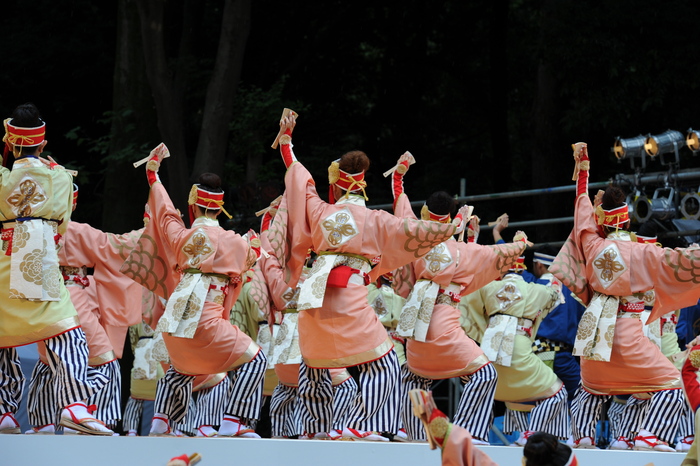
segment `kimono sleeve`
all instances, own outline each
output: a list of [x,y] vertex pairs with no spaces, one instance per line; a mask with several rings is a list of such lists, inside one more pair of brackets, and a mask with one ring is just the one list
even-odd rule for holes
[[399,268],[424,256],[435,246],[445,241],[455,234],[456,227],[450,223],[446,224],[442,223],[410,219],[401,219],[385,211],[368,210],[368,220],[374,222],[375,232],[375,241],[382,252],[380,261],[372,270],[369,275],[371,281],[388,272]]
[[470,294],[497,279],[507,272],[526,248],[526,242],[518,241],[519,242],[485,246],[475,243],[458,242],[459,260],[458,267],[463,270],[467,270],[467,283],[461,293]]

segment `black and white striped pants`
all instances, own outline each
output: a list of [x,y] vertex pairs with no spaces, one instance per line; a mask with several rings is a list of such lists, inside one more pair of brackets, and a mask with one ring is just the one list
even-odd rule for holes
[[274,390],[270,400],[271,433],[272,437],[291,437],[303,434],[299,409],[299,405],[297,402],[297,387],[292,387],[278,383]]
[[[55,398],[56,407],[54,413],[72,403],[84,401],[107,384],[108,378],[98,370],[88,366],[88,349],[84,334],[81,328],[77,328],[45,340],[46,354],[52,375],[51,382]],[[24,383],[24,378],[21,373],[19,356],[14,348],[1,348],[0,353],[0,415],[9,412],[15,412],[21,399],[21,389]]]
[[[29,421],[32,426],[42,426],[50,424],[58,424],[60,413],[63,406],[59,406],[53,384],[53,374],[49,366],[39,360],[32,371],[27,396],[27,409]],[[91,370],[104,376],[108,381],[102,388],[88,398],[86,404],[96,406],[93,416],[111,426],[116,425],[121,418],[121,372],[117,359],[106,364],[98,366],[89,366]]]
[[333,386],[334,397],[333,404],[333,429],[342,430],[346,425],[347,419],[350,409],[354,404],[355,398],[359,395],[358,390],[358,386],[354,379],[351,377],[341,383]]
[[123,422],[123,428],[125,432],[135,431],[139,434],[141,421],[143,410],[143,404],[144,400],[131,397],[130,396],[125,407],[122,420]]
[[561,389],[554,395],[546,399],[538,400],[530,413],[528,428],[529,431],[536,432],[540,431],[549,433],[561,439],[566,439],[571,435],[568,402],[568,393],[565,387],[562,385]]
[[[683,408],[683,395],[681,390],[663,390],[653,393],[650,401],[638,400],[631,396],[627,403],[633,410],[629,412],[628,418],[632,418],[636,414],[640,414],[641,418],[638,423],[638,430],[644,429],[654,434],[661,441],[672,442],[678,426],[680,412]],[[577,440],[586,436],[595,438],[595,429],[603,404],[611,397],[607,395],[594,395],[580,388],[572,404],[572,427],[574,436]],[[635,405],[648,403],[648,407],[642,411],[636,411]],[[625,422],[628,426],[637,423],[628,419],[620,422]],[[620,427],[620,435],[625,435],[622,429],[630,430],[630,427]]]
[[[227,373],[231,383],[231,387],[223,413],[239,417],[244,423],[248,424],[253,420],[258,419],[261,407],[264,375],[267,365],[267,359],[262,351],[258,351],[257,355],[249,362]],[[170,420],[175,423],[179,422],[186,416],[192,395],[192,383],[195,376],[178,373],[171,366],[163,377],[158,381],[154,412],[167,415]]]
[[[497,373],[493,365],[489,363],[473,373],[459,377],[464,387],[455,415],[453,419],[453,423],[467,429],[474,438],[484,441],[488,441],[490,428],[493,421],[493,403],[497,382]],[[419,419],[414,416],[408,394],[410,390],[417,389],[430,390],[433,380],[416,375],[404,365],[401,372],[402,398],[403,403],[402,412],[402,420],[409,439],[416,440],[424,440],[426,436],[423,426]]]
[[197,429],[202,426],[208,426],[219,425],[223,417],[225,405],[229,397],[231,386],[230,378],[226,377],[215,386],[200,390],[194,394],[196,409],[192,421],[195,428]]
[[[396,353],[393,349],[378,360],[355,366],[359,373],[358,382],[358,392],[348,410],[345,427],[366,431],[397,433],[398,423],[395,413],[400,401],[400,393],[396,390],[400,369]],[[334,396],[329,369],[308,368],[302,361],[300,365],[299,388],[299,401],[301,405],[301,414],[304,430],[309,433],[328,432],[334,427],[333,411],[334,407]]]

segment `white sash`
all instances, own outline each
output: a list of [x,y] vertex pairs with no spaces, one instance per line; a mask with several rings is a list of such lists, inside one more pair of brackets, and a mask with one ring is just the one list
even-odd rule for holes
[[325,294],[328,277],[332,269],[341,265],[346,265],[361,271],[367,274],[371,269],[369,263],[365,260],[358,257],[339,254],[322,254],[316,258],[307,278],[300,286],[300,290],[297,309],[300,311],[322,307]]
[[610,361],[615,327],[619,305],[619,297],[595,293],[579,323],[574,346],[573,355],[583,357],[590,360],[605,361]]
[[440,287],[437,283],[429,280],[418,280],[411,291],[403,307],[396,330],[398,335],[407,338],[411,338],[417,341],[425,341],[435,303]]
[[10,279],[10,298],[37,301],[59,301],[62,278],[59,267],[53,226],[56,222],[51,222],[40,219],[33,219],[15,223],[13,232]]
[[514,316],[503,314],[496,314],[490,318],[488,327],[485,331],[482,339],[481,348],[490,361],[503,366],[510,367],[514,348],[514,340],[517,330],[518,318]]
[[156,327],[156,332],[170,333],[174,337],[193,338],[199,322],[207,295],[209,291],[209,285],[214,281],[225,281],[220,278],[200,273],[185,273],[167,302],[166,308]]
[[162,362],[169,363],[169,357],[161,333],[156,333],[151,337],[141,338],[137,343],[134,350],[133,373],[134,378],[138,380],[153,380],[157,379],[158,369]]

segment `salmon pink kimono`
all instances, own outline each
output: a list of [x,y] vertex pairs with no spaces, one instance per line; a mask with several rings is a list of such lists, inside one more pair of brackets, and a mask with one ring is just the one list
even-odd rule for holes
[[[286,191],[271,230],[270,241],[274,248],[283,242],[289,245],[281,261],[288,272],[288,286],[295,287],[308,250],[312,248],[318,255],[308,277],[302,285],[298,304],[299,314],[299,343],[305,364],[313,368],[349,367],[377,360],[391,351],[393,346],[383,326],[368,302],[366,285],[382,275],[417,259],[454,234],[456,226],[408,219],[400,219],[387,212],[367,209],[362,196],[348,195],[335,204],[325,203],[318,195],[311,175],[301,163],[295,162],[288,168],[285,178]],[[326,287],[331,269],[342,265],[359,271],[350,277],[346,287]],[[281,229],[275,234],[275,223]]]
[[[164,332],[163,336],[174,370],[187,375],[213,374],[230,371],[252,360],[257,354],[259,347],[252,339],[229,322],[229,312],[241,290],[241,276],[255,263],[255,253],[244,238],[232,231],[225,230],[218,225],[218,221],[202,217],[195,220],[191,228],[186,228],[162,184],[158,182],[152,185],[148,201],[152,217],[139,241],[139,246],[123,269],[129,275],[157,293],[168,291],[168,297],[179,289],[171,286],[182,273],[179,286],[204,278],[212,281],[213,288],[209,289],[203,302],[192,295],[185,302],[172,304],[180,307],[183,320],[201,312],[199,319],[193,322],[192,337],[180,337]],[[153,263],[169,264],[166,268],[170,277],[160,276],[155,278],[155,283],[149,282],[149,275],[136,269],[141,262],[133,257],[144,257],[148,251],[156,251],[156,257],[148,256]],[[164,323],[165,313],[158,322],[158,326]]]
[[471,434],[465,429],[454,424],[449,424],[448,432],[442,446],[442,466],[498,466],[487,454],[473,445]]
[[[412,263],[416,281],[402,311],[397,330],[398,335],[407,337],[407,364],[411,371],[425,378],[442,379],[471,374],[490,362],[475,342],[466,335],[460,324],[460,312],[458,305],[461,295],[475,291],[504,274],[524,251],[526,244],[521,242],[490,246],[461,242],[451,238],[432,249],[428,254]],[[402,192],[395,204],[395,215],[402,218],[415,218],[408,197]],[[402,324],[412,319],[424,325],[427,320],[427,331],[422,335],[407,335],[402,333]],[[421,325],[415,325],[417,331]]]
[[106,233],[87,224],[71,221],[59,245],[59,259],[61,265],[94,268],[92,289],[88,291],[94,294],[97,304],[100,323],[110,340],[117,358],[121,358],[128,328],[141,322],[142,295],[141,286],[120,272],[120,268],[135,245],[143,230],[137,230],[122,234]]
[[[656,300],[648,321],[654,321],[670,311],[696,304],[700,291],[700,248],[679,249],[660,248],[656,245],[626,241],[614,241],[600,236],[594,217],[594,208],[588,196],[585,192],[576,199],[574,229],[549,270],[580,298],[591,310],[591,304],[602,300],[607,303],[611,298],[619,300],[620,306],[652,289]],[[581,375],[584,388],[595,394],[628,394],[680,388],[680,373],[657,347],[644,337],[640,318],[630,318],[629,312],[618,313],[618,305],[609,310],[604,306],[600,316],[612,320],[603,337],[595,340],[603,344],[609,355],[609,361],[581,358]],[[583,314],[577,339],[598,331],[594,320]]]

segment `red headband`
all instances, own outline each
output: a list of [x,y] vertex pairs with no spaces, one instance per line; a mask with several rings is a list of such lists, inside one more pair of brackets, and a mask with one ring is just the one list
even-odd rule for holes
[[15,126],[10,123],[11,118],[4,120],[5,134],[3,140],[6,144],[23,147],[31,147],[40,145],[45,140],[45,123],[42,122],[41,126],[29,128]]
[[516,271],[516,272],[520,272],[524,270],[528,270],[525,264],[525,257],[523,256],[519,256],[513,264],[510,269]]
[[452,220],[449,214],[441,215],[436,214],[432,212],[428,209],[427,205],[424,205],[421,210],[421,220],[428,220],[443,223],[448,223]]
[[626,203],[621,206],[613,209],[607,210],[601,208],[597,209],[598,220],[598,224],[611,227],[618,228],[625,224],[629,219],[628,205]]

